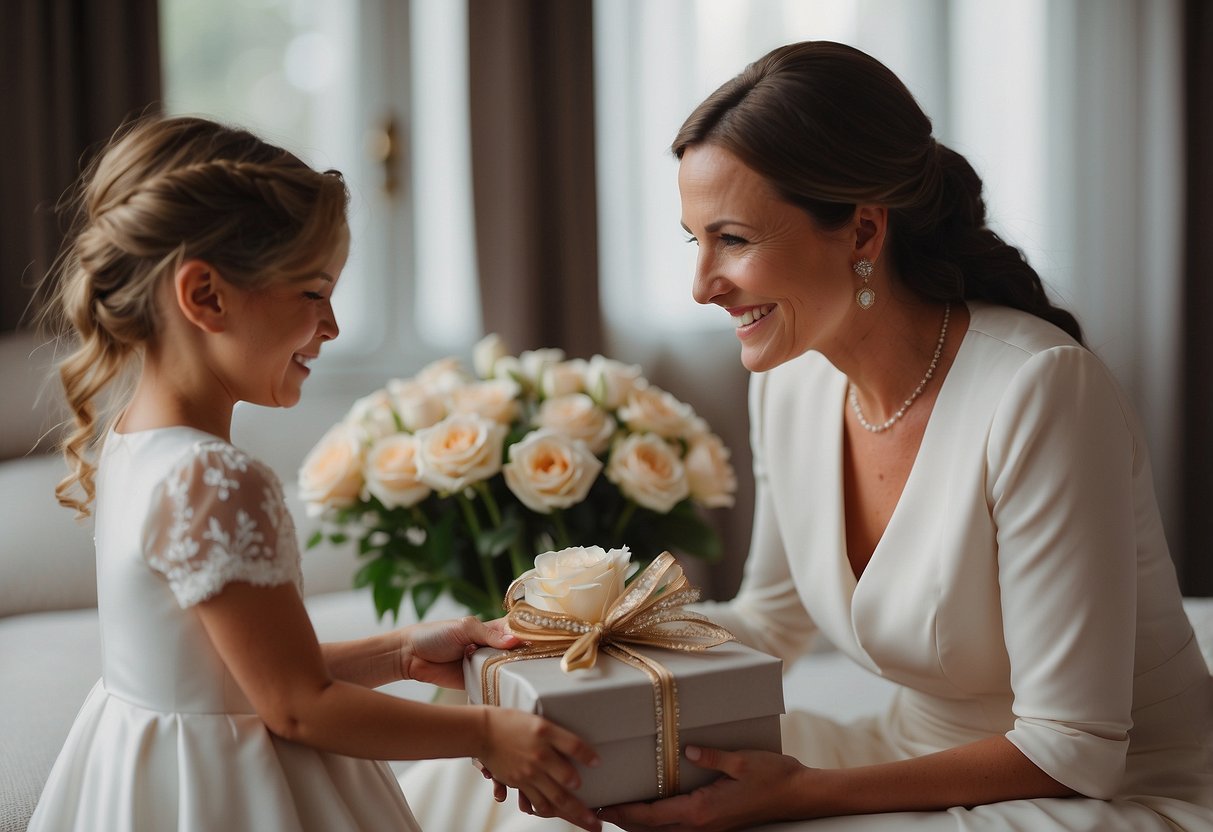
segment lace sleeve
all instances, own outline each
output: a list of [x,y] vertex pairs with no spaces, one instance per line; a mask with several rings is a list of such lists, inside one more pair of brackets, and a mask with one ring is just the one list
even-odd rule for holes
[[231,581],[242,581],[263,587],[292,582],[301,589],[300,559],[294,526],[287,510],[278,478],[265,466],[224,441],[200,442],[155,490],[144,536],[144,558],[150,566],[165,576],[179,604],[185,608],[212,597]]

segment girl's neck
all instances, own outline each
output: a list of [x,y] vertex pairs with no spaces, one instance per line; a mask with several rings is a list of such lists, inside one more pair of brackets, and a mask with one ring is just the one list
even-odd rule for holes
[[125,433],[158,428],[181,426],[194,428],[230,441],[231,422],[234,403],[225,396],[194,382],[190,373],[179,366],[172,368],[166,367],[153,353],[146,356],[136,388],[116,426],[118,432]]

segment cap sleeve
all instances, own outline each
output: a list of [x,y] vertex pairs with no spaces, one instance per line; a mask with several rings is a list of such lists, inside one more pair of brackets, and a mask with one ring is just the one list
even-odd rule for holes
[[192,606],[218,594],[229,582],[240,581],[264,587],[294,582],[301,589],[300,559],[295,532],[277,477],[266,466],[225,442],[212,441],[197,444],[154,491],[144,536],[143,556],[151,568],[165,576],[181,608]]

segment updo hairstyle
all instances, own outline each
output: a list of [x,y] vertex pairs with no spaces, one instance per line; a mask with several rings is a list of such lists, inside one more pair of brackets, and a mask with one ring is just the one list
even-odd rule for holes
[[55,489],[59,502],[86,517],[94,495],[94,466],[88,457],[100,440],[95,398],[141,357],[143,345],[159,330],[156,286],[172,276],[186,259],[202,259],[215,267],[228,282],[248,290],[307,275],[332,254],[345,227],[348,192],[339,172],[316,172],[292,154],[243,130],[192,117],[151,117],[123,129],[84,172],[69,204],[73,229],[47,280],[53,293],[52,317],[73,348],[57,367],[73,422],[61,445],[71,472]]
[[1081,343],[1082,331],[1074,316],[1049,301],[1040,277],[1021,254],[987,226],[981,179],[964,157],[933,139],[931,123],[903,83],[885,65],[857,49],[829,41],[807,41],[777,48],[722,85],[692,112],[675,137],[671,150],[680,160],[687,148],[701,143],[722,147],[765,178],[783,199],[804,209],[823,231],[840,229],[853,218],[857,203],[877,203],[889,208],[888,252],[902,281],[922,298],[939,302],[981,300],[1026,311],[1055,324]]

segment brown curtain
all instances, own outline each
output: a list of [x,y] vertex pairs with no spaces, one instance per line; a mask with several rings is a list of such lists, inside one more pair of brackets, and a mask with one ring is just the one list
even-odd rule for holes
[[1205,0],[1187,0],[1185,11],[1185,84],[1187,185],[1184,308],[1184,405],[1183,536],[1183,586],[1187,595],[1213,595],[1213,407],[1213,326],[1209,326],[1213,308],[1213,4]]
[[59,247],[62,229],[54,212],[55,203],[77,177],[82,165],[127,117],[146,111],[161,95],[157,0],[4,0],[0,5],[0,52],[3,56],[0,91],[7,123],[0,133],[0,284],[0,333],[30,324],[34,312],[26,313],[36,283],[49,267]]
[[593,66],[591,0],[468,0],[471,145],[478,269],[485,331],[499,333],[514,351],[544,346],[564,348],[571,356],[587,357],[603,348],[597,265]]

